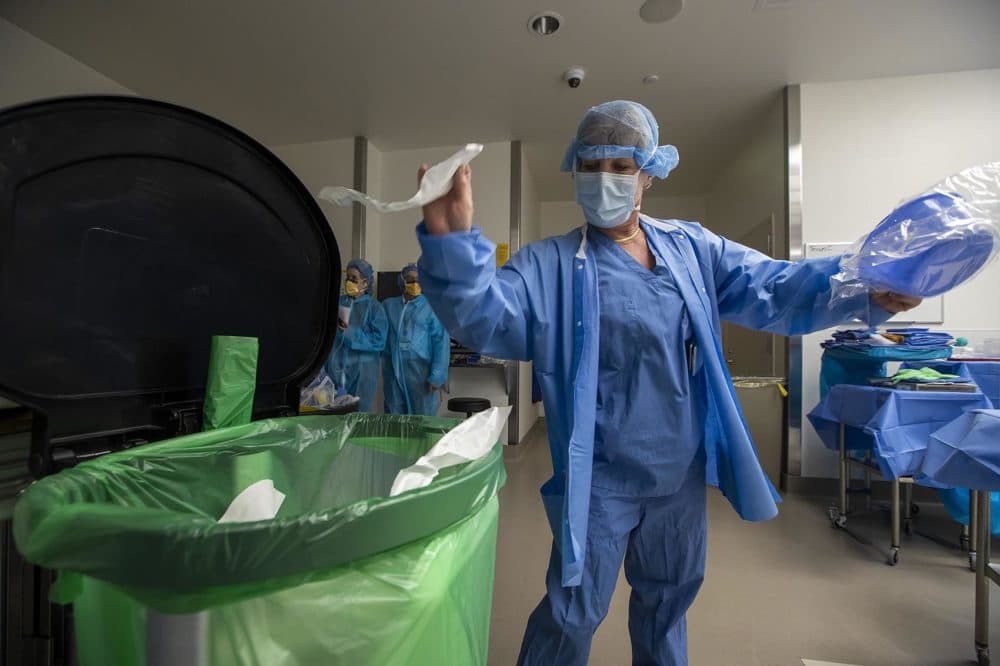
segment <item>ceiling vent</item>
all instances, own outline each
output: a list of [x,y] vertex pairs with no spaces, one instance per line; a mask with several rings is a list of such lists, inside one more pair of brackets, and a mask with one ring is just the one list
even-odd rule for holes
[[562,17],[554,12],[546,11],[531,17],[528,22],[528,30],[541,37],[546,37],[550,36],[559,30],[563,22]]

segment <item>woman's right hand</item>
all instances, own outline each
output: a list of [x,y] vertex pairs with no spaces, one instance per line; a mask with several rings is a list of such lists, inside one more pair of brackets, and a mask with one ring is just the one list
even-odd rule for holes
[[[424,222],[428,233],[434,236],[444,235],[453,232],[468,232],[472,229],[473,209],[473,203],[471,181],[471,166],[464,165],[458,169],[453,178],[453,185],[451,190],[441,198],[429,203],[423,207]],[[421,166],[418,172],[418,186],[429,167],[425,164]]]

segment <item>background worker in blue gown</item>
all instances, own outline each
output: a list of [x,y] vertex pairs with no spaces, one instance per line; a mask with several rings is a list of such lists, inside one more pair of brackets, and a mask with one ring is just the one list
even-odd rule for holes
[[344,295],[339,300],[338,328],[332,351],[325,367],[328,375],[338,387],[359,398],[359,412],[371,412],[375,398],[380,370],[380,357],[385,347],[388,325],[385,312],[381,304],[368,293],[373,285],[374,271],[369,263],[361,259],[353,259],[348,264]]
[[584,224],[568,234],[528,245],[497,271],[493,245],[474,225],[470,168],[457,172],[451,193],[424,208],[424,221],[416,231],[423,251],[419,264],[423,291],[453,337],[474,350],[502,358],[532,361],[543,396],[554,474],[541,490],[554,538],[546,595],[529,619],[518,663],[561,666],[587,663],[593,633],[606,614],[622,561],[630,587],[629,628],[635,664],[687,664],[685,614],[703,582],[706,538],[706,483],[720,488],[743,519],[763,521],[776,515],[778,496],[763,473],[741,415],[720,346],[720,320],[775,333],[799,335],[860,317],[875,325],[919,301],[890,294],[864,294],[831,308],[829,278],[838,271],[839,257],[782,262],[718,236],[692,222],[654,219],[639,213],[643,192],[678,165],[676,148],[658,145],[658,127],[650,111],[635,102],[615,101],[588,110],[567,150],[562,169],[572,173]]
[[386,413],[437,416],[440,401],[440,393],[447,379],[450,356],[450,338],[421,291],[417,264],[409,264],[400,271],[399,282],[404,295],[388,299],[383,303],[388,321],[388,337],[382,364]]

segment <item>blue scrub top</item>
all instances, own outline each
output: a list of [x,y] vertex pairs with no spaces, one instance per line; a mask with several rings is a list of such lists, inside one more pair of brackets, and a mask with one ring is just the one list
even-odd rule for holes
[[678,265],[679,257],[669,262],[652,248],[656,264],[652,270],[638,263],[618,244],[598,231],[592,234],[599,278],[600,300],[600,343],[594,459],[592,486],[623,496],[663,496],[675,493],[684,480],[689,467],[702,442],[703,402],[693,399],[694,389],[689,361],[693,347],[693,333],[688,313],[669,265]]

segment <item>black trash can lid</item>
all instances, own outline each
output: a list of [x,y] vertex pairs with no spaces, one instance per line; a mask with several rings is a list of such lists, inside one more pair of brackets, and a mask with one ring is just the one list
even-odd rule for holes
[[266,148],[236,129],[200,113],[167,104],[130,97],[82,97],[46,101],[0,110],[0,394],[45,414],[50,437],[128,430],[150,425],[155,405],[203,397],[212,335],[251,336],[261,340],[255,411],[298,402],[298,387],[318,370],[333,343],[340,264],[337,242],[316,201],[291,171]]

